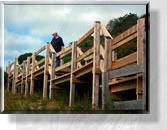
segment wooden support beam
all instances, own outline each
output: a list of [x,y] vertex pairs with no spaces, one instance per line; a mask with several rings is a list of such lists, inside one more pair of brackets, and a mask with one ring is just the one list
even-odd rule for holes
[[45,61],[44,73],[44,77],[43,90],[43,98],[47,98],[47,94],[48,84],[48,72],[49,74],[48,70],[49,72],[48,68],[49,56],[49,49],[50,51],[49,47],[50,49],[50,44],[46,44],[46,48]]
[[102,74],[102,109],[104,110],[107,104],[107,100],[109,95],[109,86],[108,84],[109,80],[108,75],[109,65],[111,65],[111,53],[110,55],[111,51],[111,43],[110,45],[111,41],[111,38],[109,37],[105,37],[105,43],[104,58],[104,67],[103,65],[104,69],[103,67],[104,72]]
[[11,66],[9,61],[7,68],[7,72],[8,76],[7,85],[8,93],[10,90],[10,78],[9,78],[11,74]]
[[111,86],[111,88],[110,92],[112,93],[124,91],[134,89],[136,89],[136,79],[133,79],[135,80],[131,80],[130,82],[125,82],[116,84]]
[[129,55],[114,61],[111,66],[111,69],[114,70],[128,65],[136,63],[137,59],[137,53],[135,52]]
[[12,87],[12,91],[15,95],[16,91],[16,84],[14,83],[16,83],[17,69],[17,59],[15,59],[14,64],[14,71],[13,76]]
[[111,71],[109,71],[109,79],[114,78],[125,76],[131,75],[143,72],[143,65],[138,65],[134,64],[136,65],[131,65],[123,68]]
[[96,21],[94,27],[94,46],[93,50],[94,48],[93,53],[93,67],[92,71],[93,75],[92,93],[92,108],[94,109],[98,109],[99,99],[99,81],[100,75],[96,72],[97,68],[100,68],[100,22],[98,21]]
[[143,76],[142,78],[140,77],[137,78],[137,91],[136,89],[137,94],[137,98],[138,100],[141,99],[143,100],[143,110],[147,109],[146,108],[146,40],[145,25],[145,18],[141,18],[143,19],[139,19],[137,22],[137,63],[138,65],[143,64]]
[[34,77],[34,73],[33,75],[35,68],[35,55],[37,54],[33,53],[32,56],[32,68],[31,73],[30,86],[30,95],[33,95],[34,91],[34,84],[35,80]]
[[29,85],[28,82],[28,78],[30,66],[30,57],[27,58],[26,72],[25,86],[25,96],[29,95],[28,94],[28,89]]
[[53,53],[52,56],[51,69],[51,73],[50,77],[51,81],[50,79],[49,93],[49,97],[51,100],[52,96],[52,92],[53,84],[53,79],[55,78],[55,74],[56,60],[56,53]]
[[106,28],[102,23],[101,25],[101,29],[104,36],[105,37],[110,37],[110,39],[114,39],[112,37]]
[[76,63],[77,55],[77,47],[76,42],[73,42],[72,47],[72,56],[71,67],[71,71],[70,86],[70,92],[69,105],[70,107],[74,105],[75,97],[75,82],[73,82],[75,78],[75,76],[73,72],[77,67],[77,61]]
[[23,94],[24,86],[24,78],[26,74],[26,64],[24,60],[23,63],[23,70],[22,74],[23,72],[22,76],[21,87],[21,94]]

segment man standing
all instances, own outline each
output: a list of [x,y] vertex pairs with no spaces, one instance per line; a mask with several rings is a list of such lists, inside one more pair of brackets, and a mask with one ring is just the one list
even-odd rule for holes
[[[51,43],[51,44],[56,52],[57,53],[61,51],[64,51],[64,44],[62,39],[59,35],[58,37],[58,33],[56,32],[55,31],[52,35],[53,37]],[[60,58],[58,57],[56,57],[56,66],[60,66]]]

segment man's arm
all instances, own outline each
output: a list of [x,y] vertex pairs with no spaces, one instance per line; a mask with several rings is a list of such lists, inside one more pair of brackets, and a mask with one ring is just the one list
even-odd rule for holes
[[64,45],[64,43],[61,37],[61,51],[64,51],[65,50]]

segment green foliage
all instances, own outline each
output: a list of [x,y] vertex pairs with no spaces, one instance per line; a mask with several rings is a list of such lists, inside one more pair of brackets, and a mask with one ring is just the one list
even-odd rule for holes
[[138,23],[137,22],[138,18],[136,14],[129,13],[122,17],[117,18],[119,19],[110,20],[108,24],[107,23],[107,28],[111,35],[114,37],[118,35],[134,25]]
[[24,60],[27,60],[27,57],[32,56],[32,53],[27,53],[20,55],[18,58],[18,63],[21,64],[22,64]]
[[80,42],[79,46],[83,52],[87,51],[89,49],[93,46],[93,38],[94,37],[90,36],[88,38],[81,43]]
[[64,62],[64,64],[70,62],[71,60],[71,54],[64,56],[63,60]]
[[[32,53],[25,53],[21,55],[18,57],[18,63],[21,64],[22,64],[24,60],[27,60],[27,57],[32,56]],[[36,57],[37,62],[38,61],[39,61],[44,58],[44,56],[38,55]]]
[[116,49],[117,54],[117,58],[121,58],[126,56],[132,53],[137,51],[137,38],[135,38],[133,39],[127,43],[121,46]]

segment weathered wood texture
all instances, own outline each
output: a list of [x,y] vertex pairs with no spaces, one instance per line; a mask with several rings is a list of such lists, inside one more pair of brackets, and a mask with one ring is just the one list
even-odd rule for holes
[[146,107],[146,43],[145,34],[146,36],[145,29],[145,19],[143,18],[144,19],[139,19],[137,22],[137,64],[143,64],[143,76],[142,78],[140,77],[139,76],[137,80],[138,82],[136,90],[137,98],[138,100],[142,99],[144,103],[143,104],[143,108],[145,111]]
[[109,83],[108,79],[109,81],[108,74],[109,66],[111,66],[111,43],[110,45],[111,41],[111,38],[109,37],[105,37],[105,45],[104,58],[105,56],[104,60],[104,64],[103,68],[104,66],[103,71],[105,72],[102,72],[102,109],[104,110],[107,103],[107,101],[109,94],[109,90],[108,81]]
[[120,69],[114,70],[109,72],[109,76],[110,80],[111,78],[115,78],[119,77],[132,75],[135,74],[142,73],[143,71],[143,65],[138,65],[134,64],[136,65],[131,65]]
[[48,86],[48,72],[49,74],[48,66],[49,58],[50,44],[46,44],[46,48],[45,59],[44,74],[43,88],[43,98],[47,98],[47,94],[48,90],[47,92]]
[[28,86],[29,88],[28,83],[28,78],[30,65],[30,57],[27,58],[26,72],[25,86],[25,96],[27,96],[28,92]]
[[76,63],[77,55],[77,48],[76,43],[75,41],[72,45],[72,58],[71,67],[71,71],[70,86],[70,93],[69,104],[70,108],[73,104],[74,106],[75,94],[75,81],[74,83],[75,76],[73,72],[77,67],[77,61]]
[[97,74],[97,70],[100,70],[100,22],[95,22],[94,31],[94,46],[93,61],[93,77],[92,92],[92,108],[94,109],[98,109],[99,103],[99,79],[100,77],[98,73]]
[[34,69],[35,65],[35,53],[33,53],[32,56],[32,65],[31,74],[30,87],[30,95],[33,95],[34,91],[34,81],[35,83],[34,77],[34,73],[33,75],[34,71],[35,67]]
[[53,84],[53,80],[55,77],[55,70],[54,72],[56,65],[56,59],[55,61],[56,57],[56,55],[54,52],[52,55],[51,69],[50,82],[49,93],[49,97],[51,100],[52,96],[52,92]]

